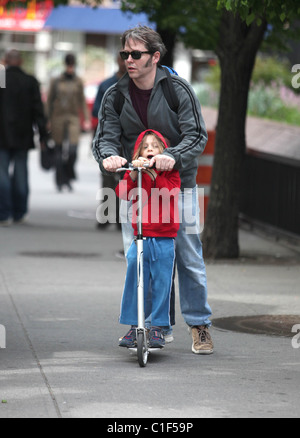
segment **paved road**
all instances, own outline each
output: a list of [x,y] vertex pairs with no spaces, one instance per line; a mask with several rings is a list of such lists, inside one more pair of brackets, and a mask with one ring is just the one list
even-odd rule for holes
[[[0,228],[0,323],[6,328],[7,342],[6,349],[0,349],[0,418],[142,418],[289,417],[299,417],[300,349],[292,347],[291,338],[275,337],[234,332],[213,328],[212,333],[215,344],[215,352],[213,356],[201,357],[191,354],[191,341],[177,305],[177,323],[174,330],[176,340],[160,352],[152,354],[146,369],[140,369],[135,356],[117,346],[118,338],[125,330],[118,323],[119,304],[126,270],[125,261],[116,256],[122,245],[121,233],[112,226],[105,231],[97,231],[95,227],[96,195],[99,183],[99,173],[89,150],[89,136],[83,136],[78,171],[79,177],[74,193],[56,194],[53,183],[53,175],[40,171],[36,151],[31,154],[31,213],[27,225]],[[300,325],[299,247],[280,242],[243,230],[240,235],[243,258],[237,262],[207,263],[209,298],[215,318],[240,315],[281,314],[298,314]]]

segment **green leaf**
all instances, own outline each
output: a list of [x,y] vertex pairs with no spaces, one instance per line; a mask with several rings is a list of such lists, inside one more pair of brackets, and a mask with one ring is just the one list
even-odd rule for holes
[[255,15],[256,14],[252,13],[251,14],[247,16],[246,21],[247,26],[250,26],[251,24],[255,19]]
[[227,11],[230,11],[232,6],[232,0],[226,0],[225,7]]
[[285,21],[286,15],[284,12],[280,14],[280,19],[283,23]]

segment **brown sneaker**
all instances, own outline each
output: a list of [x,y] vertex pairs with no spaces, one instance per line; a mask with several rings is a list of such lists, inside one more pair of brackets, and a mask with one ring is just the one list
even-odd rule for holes
[[213,349],[213,343],[207,326],[191,326],[190,329],[192,336],[193,340],[192,349],[193,353],[198,354],[212,354],[214,350]]

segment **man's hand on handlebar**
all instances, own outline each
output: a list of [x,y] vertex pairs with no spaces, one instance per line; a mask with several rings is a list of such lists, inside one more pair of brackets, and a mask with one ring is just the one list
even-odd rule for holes
[[127,162],[128,161],[124,158],[119,156],[112,156],[103,160],[103,163],[102,163],[105,170],[109,172],[116,172],[117,170],[118,169],[123,167]]
[[169,171],[173,170],[174,167],[176,162],[175,161],[172,157],[166,155],[160,154],[158,154],[151,159],[149,165],[150,168],[155,166],[156,170],[161,171]]

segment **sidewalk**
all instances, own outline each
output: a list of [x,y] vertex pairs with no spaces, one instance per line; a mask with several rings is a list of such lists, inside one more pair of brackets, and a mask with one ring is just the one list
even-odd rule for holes
[[[300,127],[281,122],[274,121],[256,117],[248,116],[246,120],[246,144],[248,149],[257,152],[261,155],[278,157],[280,161],[293,160],[300,161]],[[208,130],[212,130],[216,129],[218,113],[217,109],[207,107],[203,107],[203,116]]]
[[[191,340],[181,316],[177,298],[177,321],[174,330],[175,341],[160,352],[151,354],[146,369],[139,369],[136,357],[118,346],[118,339],[126,330],[118,324],[120,300],[126,271],[126,262],[117,256],[122,247],[121,233],[112,225],[104,231],[97,231],[95,218],[97,205],[96,195],[99,185],[99,172],[89,150],[89,136],[83,136],[78,167],[79,178],[74,193],[55,193],[52,175],[39,170],[37,152],[31,153],[31,213],[26,225],[0,228],[0,323],[6,328],[6,349],[0,349],[0,418],[177,418],[299,417],[300,348],[294,348],[300,342],[298,338],[274,336],[252,334],[228,330],[214,326],[211,331],[215,345],[215,353],[204,358],[191,353]],[[213,320],[237,316],[280,315],[296,315],[300,322],[300,299],[299,282],[300,248],[290,242],[277,241],[257,231],[253,233],[244,228],[240,230],[241,259],[237,261],[207,262],[209,302],[213,310]]]

